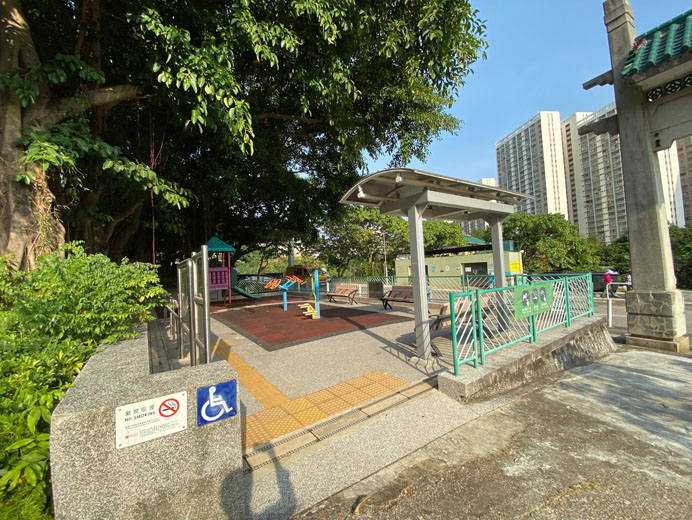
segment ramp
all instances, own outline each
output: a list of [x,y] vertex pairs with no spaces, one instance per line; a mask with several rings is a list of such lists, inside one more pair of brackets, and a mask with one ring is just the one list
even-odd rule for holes
[[[333,418],[324,423],[315,425],[309,429],[318,439],[308,443],[302,436],[290,435],[274,441],[260,451],[246,454],[246,462],[258,461],[259,468],[246,472],[246,489],[247,519],[286,519],[308,507],[361,480],[424,446],[455,428],[517,398],[521,392],[508,394],[480,403],[464,405],[449,398],[434,388],[430,389],[368,418],[357,420],[350,419],[356,411],[349,411],[341,418]],[[382,400],[382,405],[386,405],[391,396]],[[261,454],[265,455],[266,463],[259,460]],[[340,427],[344,422],[351,423],[344,427]]]

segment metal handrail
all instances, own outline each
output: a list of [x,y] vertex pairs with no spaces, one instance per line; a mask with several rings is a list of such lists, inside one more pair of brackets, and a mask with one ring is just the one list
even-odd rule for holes
[[607,310],[606,314],[607,316],[607,327],[611,329],[613,325],[612,322],[612,300],[610,297],[611,292],[610,288],[612,285],[619,286],[617,285],[631,287],[631,282],[607,282],[606,286]]

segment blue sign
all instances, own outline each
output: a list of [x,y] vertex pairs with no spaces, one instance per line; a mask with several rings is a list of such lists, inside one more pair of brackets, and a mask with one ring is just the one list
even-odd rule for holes
[[232,380],[205,387],[201,387],[197,389],[197,425],[201,426],[229,418],[236,415],[237,387],[237,380]]

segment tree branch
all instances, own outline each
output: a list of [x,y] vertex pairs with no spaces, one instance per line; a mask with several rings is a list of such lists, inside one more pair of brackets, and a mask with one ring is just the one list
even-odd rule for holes
[[143,203],[145,199],[141,199],[133,204],[122,213],[114,217],[112,221],[109,224],[104,234],[104,243],[109,243],[115,229],[118,224],[132,215]]
[[125,84],[111,87],[89,90],[84,98],[64,98],[44,106],[35,105],[28,108],[24,120],[25,124],[36,120],[40,121],[41,126],[47,127],[59,122],[67,116],[71,107],[78,109],[85,110],[108,105],[113,107],[122,101],[145,98],[143,87],[135,85]]
[[282,114],[262,112],[252,117],[259,119],[270,119],[287,120],[300,122],[304,123],[315,124],[320,124],[324,122],[324,120],[315,118],[309,118],[287,114]]

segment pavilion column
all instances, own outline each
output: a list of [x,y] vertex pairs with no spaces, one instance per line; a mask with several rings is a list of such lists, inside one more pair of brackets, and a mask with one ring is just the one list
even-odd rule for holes
[[493,255],[494,275],[494,287],[498,288],[507,286],[505,276],[506,270],[502,226],[503,218],[497,217],[493,217],[489,223],[491,228],[491,239]]
[[414,312],[417,356],[422,359],[430,358],[431,343],[428,311],[427,288],[425,268],[424,241],[422,223],[422,215],[426,205],[413,205],[408,210],[408,219],[414,299]]
[[683,298],[676,285],[661,176],[650,134],[645,95],[641,88],[625,80],[621,75],[626,57],[632,48],[636,35],[632,10],[627,0],[608,0],[604,3],[605,23],[607,28],[613,76],[622,157],[632,273],[634,290],[627,293],[626,304],[628,319],[628,343],[667,349],[687,342]]

